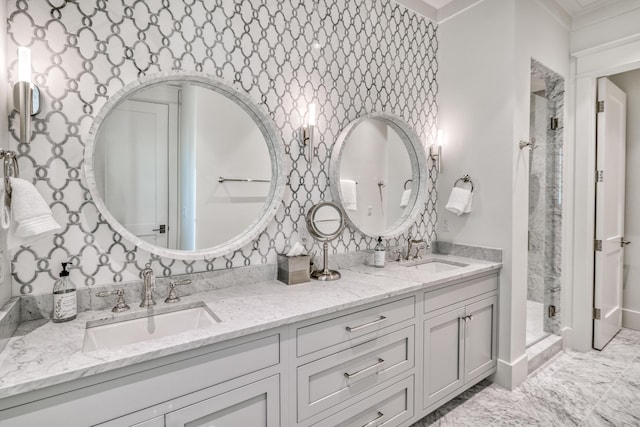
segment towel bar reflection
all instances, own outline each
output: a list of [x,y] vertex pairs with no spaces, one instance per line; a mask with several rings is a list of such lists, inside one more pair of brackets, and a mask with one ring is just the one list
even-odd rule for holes
[[249,179],[229,178],[219,177],[218,180],[219,183],[230,182],[263,182],[267,183],[271,182],[271,180],[259,179]]
[[0,156],[3,160],[4,180],[6,196],[6,204],[10,206],[12,190],[10,180],[11,177],[19,178],[19,169],[16,154],[15,152],[7,150],[0,150]]

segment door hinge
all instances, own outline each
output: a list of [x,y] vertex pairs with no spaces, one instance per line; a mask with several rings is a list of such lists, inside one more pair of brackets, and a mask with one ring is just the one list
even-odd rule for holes
[[604,171],[602,170],[597,170],[596,173],[596,182],[602,183],[603,181],[604,183]]
[[152,231],[157,231],[161,234],[167,233],[166,232],[166,225],[164,224],[159,225],[159,228],[155,229],[152,229]]
[[558,118],[553,117],[553,118],[550,119],[550,130],[557,130],[558,128]]
[[605,111],[605,102],[603,101],[598,101],[597,106],[597,112],[600,113]]
[[602,240],[594,240],[594,251],[602,251]]
[[593,307],[593,319],[598,320],[602,319],[601,318],[601,309]]
[[557,312],[556,310],[556,306],[554,305],[549,305],[548,310],[548,317],[553,318],[551,317],[555,317]]

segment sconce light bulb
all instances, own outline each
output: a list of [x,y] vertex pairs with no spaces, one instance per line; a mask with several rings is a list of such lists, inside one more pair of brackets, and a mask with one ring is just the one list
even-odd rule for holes
[[316,107],[315,103],[311,103],[308,107],[308,125],[311,126],[315,126],[316,122]]
[[31,82],[31,50],[26,47],[18,47],[18,81]]
[[437,146],[441,147],[442,145],[443,147],[444,139],[444,131],[441,129],[440,128],[437,132]]

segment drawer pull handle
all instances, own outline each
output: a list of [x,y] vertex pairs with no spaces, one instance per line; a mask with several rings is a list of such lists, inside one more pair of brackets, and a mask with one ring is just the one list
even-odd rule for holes
[[347,326],[346,329],[349,332],[354,332],[367,327],[375,325],[386,320],[386,317],[381,315],[379,319],[369,322],[365,324],[353,327]]
[[345,372],[344,375],[347,379],[352,379],[372,369],[374,369],[380,366],[384,363],[384,359],[378,357],[378,361],[372,365],[350,374]]
[[374,425],[378,421],[385,416],[384,415],[382,412],[378,411],[377,416],[376,418],[369,422],[363,425],[362,427],[369,427]]

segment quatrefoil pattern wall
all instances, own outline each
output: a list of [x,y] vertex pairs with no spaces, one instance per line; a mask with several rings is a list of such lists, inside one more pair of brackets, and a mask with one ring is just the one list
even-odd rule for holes
[[[34,120],[34,139],[30,145],[17,143],[17,116],[13,112],[10,118],[11,146],[18,151],[22,178],[32,181],[51,206],[62,232],[12,253],[13,294],[49,292],[62,260],[71,259],[74,265],[72,277],[80,287],[137,279],[144,264],[150,261],[157,274],[164,276],[276,262],[276,256],[305,235],[304,214],[318,201],[331,199],[328,174],[330,150],[340,131],[357,116],[376,111],[393,113],[410,123],[426,145],[434,140],[437,111],[437,25],[390,0],[240,0],[109,0],[83,1],[53,0],[10,0],[8,6],[8,59],[10,84],[16,79],[16,46],[28,46],[32,49],[34,80],[43,91],[42,111]],[[136,248],[111,229],[98,212],[82,180],[83,149],[94,118],[111,95],[141,76],[172,70],[198,71],[216,76],[248,94],[270,114],[283,138],[291,164],[284,200],[272,223],[253,243],[223,257],[201,261],[183,261],[161,258]],[[315,102],[318,110],[315,159],[310,167],[299,147],[298,131],[310,102]],[[412,232],[430,240],[435,237],[435,171],[430,162],[428,201]],[[348,229],[332,243],[333,252],[351,252],[374,247],[373,239]],[[405,235],[390,244],[402,244]]]

